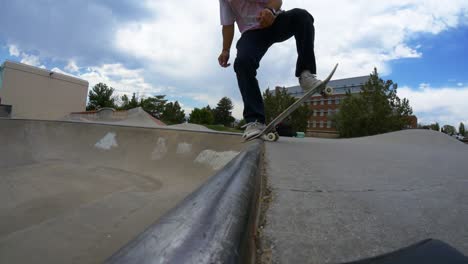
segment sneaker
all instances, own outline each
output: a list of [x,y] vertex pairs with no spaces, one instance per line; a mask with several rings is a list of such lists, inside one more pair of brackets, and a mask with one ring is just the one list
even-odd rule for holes
[[317,79],[315,74],[313,74],[309,71],[307,70],[303,72],[299,78],[299,83],[303,90],[307,91],[311,89],[319,83],[322,81],[318,79]]
[[246,139],[256,136],[262,132],[266,126],[265,124],[254,121],[256,122],[251,122],[241,127],[246,129],[245,130],[243,134],[243,138]]

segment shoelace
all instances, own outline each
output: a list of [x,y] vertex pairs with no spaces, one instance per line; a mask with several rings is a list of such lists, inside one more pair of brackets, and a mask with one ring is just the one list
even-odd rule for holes
[[241,127],[241,128],[245,128],[250,127],[248,128],[260,125],[260,123],[256,121],[254,122],[252,122],[248,123]]

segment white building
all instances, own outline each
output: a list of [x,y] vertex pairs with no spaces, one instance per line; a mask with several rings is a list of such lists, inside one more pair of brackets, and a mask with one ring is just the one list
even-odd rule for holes
[[76,112],[85,111],[86,105],[88,87],[89,85],[87,81],[66,75],[31,66],[16,62],[6,61],[0,67],[0,92],[1,104],[6,106],[0,108],[6,109],[11,105],[11,118],[54,120],[60,119],[72,112]]

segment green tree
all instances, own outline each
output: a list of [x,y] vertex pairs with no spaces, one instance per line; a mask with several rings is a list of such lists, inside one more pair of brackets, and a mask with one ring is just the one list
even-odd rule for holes
[[242,130],[242,127],[246,124],[246,120],[245,119],[241,119],[238,123],[235,128],[239,130]]
[[129,103],[129,99],[127,95],[123,95],[122,97],[121,95],[120,101],[121,99],[121,103],[119,107],[117,108],[120,110],[126,110],[126,106],[127,107]]
[[390,80],[385,81],[380,78],[375,68],[367,83],[362,88],[360,94],[355,94],[347,93],[338,113],[332,118],[336,124],[336,127],[341,137],[355,137],[379,134],[403,129],[409,125],[409,116],[412,115],[412,109],[409,102],[405,97],[402,101],[397,95],[397,85]]
[[173,124],[179,124],[184,122],[185,120],[185,114],[184,110],[182,110],[178,102],[179,101],[173,102],[175,103],[170,102],[165,105],[161,118],[163,122],[170,125]]
[[[287,93],[286,89],[278,87],[274,92],[267,89],[263,94],[265,108],[266,122],[269,123],[282,112],[286,109],[297,100],[294,97]],[[291,126],[294,131],[306,131],[308,117],[310,113],[310,110],[308,106],[304,104],[294,111],[284,122]]]
[[122,110],[127,110],[139,107],[140,105],[139,99],[138,98],[134,92],[131,99],[129,99],[127,95],[125,95],[121,96],[122,105],[118,108]]
[[98,83],[90,90],[88,95],[89,99],[89,101],[86,109],[89,110],[96,110],[102,108],[108,107],[112,108],[116,108],[115,101],[115,97],[113,96],[114,90],[112,87],[108,87],[106,84],[102,83]]
[[458,131],[460,135],[465,136],[466,133],[464,124],[462,121],[459,126],[459,130]]
[[430,127],[430,129],[436,131],[440,131],[440,127],[439,123],[434,123],[436,124],[431,124]]
[[456,130],[454,126],[449,125],[445,125],[443,126],[441,131],[446,134],[450,135],[454,135],[456,132]]
[[213,111],[214,119],[214,123],[217,124],[221,124],[225,126],[232,126],[232,124],[235,120],[235,119],[232,115],[232,111],[234,107],[231,100],[227,97],[223,97],[218,103],[216,108]]
[[200,109],[199,108],[195,108],[191,113],[189,117],[189,122],[192,123],[197,124],[210,125],[214,123],[214,118],[213,113],[210,107],[208,106]]
[[146,112],[150,114],[156,118],[161,119],[167,100],[165,99],[165,95],[156,95],[158,96],[154,96],[146,98],[141,98],[139,104]]

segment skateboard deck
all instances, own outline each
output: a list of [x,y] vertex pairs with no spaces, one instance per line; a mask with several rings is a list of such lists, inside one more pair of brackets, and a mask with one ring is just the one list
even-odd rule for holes
[[[296,101],[269,123],[261,133],[257,135],[246,140],[246,141],[250,141],[261,137],[265,140],[270,141],[274,141],[278,140],[279,136],[277,133],[274,133],[276,126],[280,123],[298,108],[314,94],[321,92],[327,88],[326,86],[333,76],[338,66],[337,63],[326,79],[319,83],[309,90],[301,97]],[[332,94],[332,91],[328,91],[327,94],[330,95]]]

